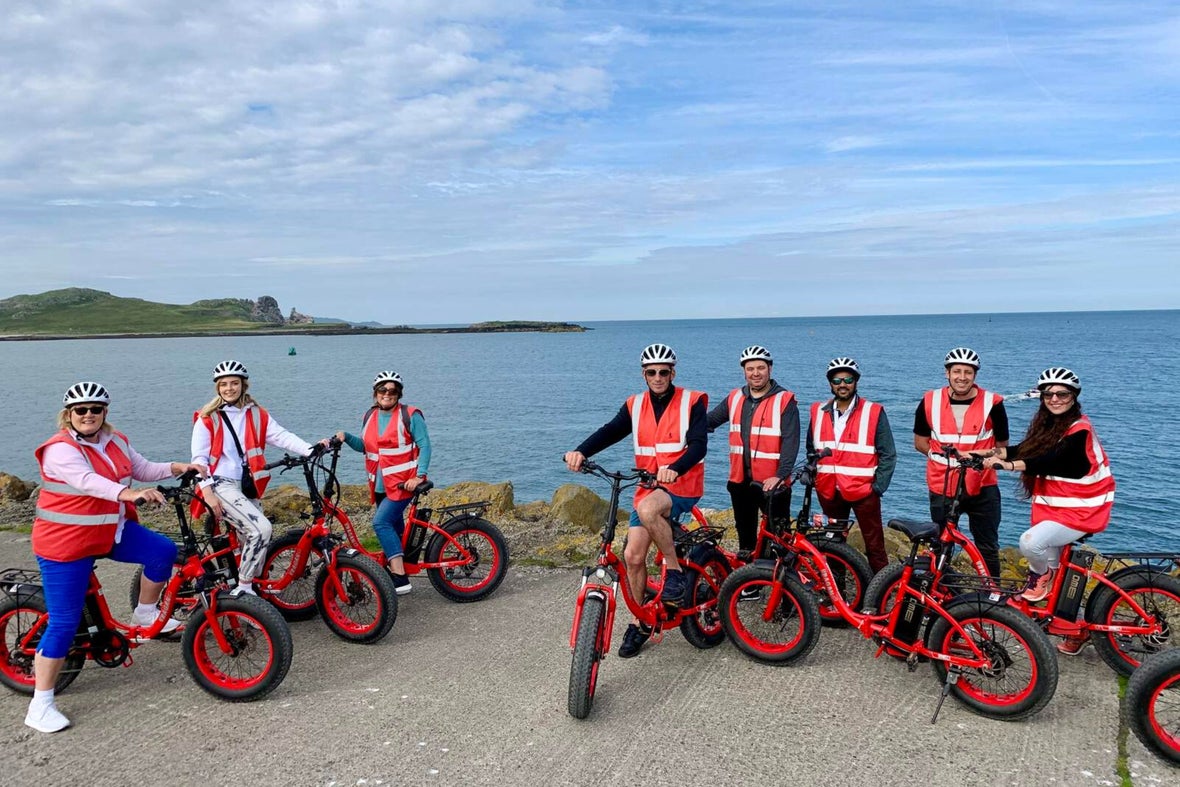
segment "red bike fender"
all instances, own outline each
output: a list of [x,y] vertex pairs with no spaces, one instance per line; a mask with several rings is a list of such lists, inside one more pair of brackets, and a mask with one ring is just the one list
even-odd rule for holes
[[587,583],[583,585],[576,600],[575,613],[570,635],[570,647],[572,651],[575,646],[576,636],[582,616],[586,597],[591,593],[602,595],[606,603],[606,620],[604,621],[605,635],[604,651],[609,649],[611,634],[613,627],[615,605],[614,592],[612,588],[604,585]]

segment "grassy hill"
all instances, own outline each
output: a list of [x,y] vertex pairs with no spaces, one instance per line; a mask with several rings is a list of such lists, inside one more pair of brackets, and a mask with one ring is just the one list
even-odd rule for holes
[[0,334],[17,335],[78,335],[144,333],[151,334],[196,331],[235,331],[261,329],[274,326],[251,317],[255,303],[246,299],[222,299],[198,301],[188,305],[158,303],[135,298],[122,298],[103,291],[80,288],[68,288],[32,295],[19,295],[0,301]]

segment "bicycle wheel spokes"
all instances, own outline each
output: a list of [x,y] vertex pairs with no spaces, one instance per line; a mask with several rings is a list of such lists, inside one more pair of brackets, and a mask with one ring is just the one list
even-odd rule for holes
[[743,636],[759,643],[760,648],[770,651],[781,650],[786,651],[793,647],[803,635],[804,627],[800,613],[797,599],[791,594],[775,591],[773,579],[767,581],[749,582],[742,587],[742,592],[735,593],[730,600],[730,615],[737,625],[735,627]]
[[1140,626],[1154,622],[1159,624],[1162,630],[1156,633],[1143,635],[1126,635],[1112,633],[1108,635],[1117,650],[1126,659],[1138,664],[1151,655],[1166,649],[1180,647],[1180,631],[1176,630],[1180,623],[1180,598],[1164,589],[1145,586],[1129,590],[1128,593],[1148,615],[1147,621],[1138,615],[1127,601],[1121,598],[1116,601],[1109,614],[1107,622],[1111,625]]
[[200,619],[193,654],[198,671],[212,684],[234,692],[250,690],[258,686],[266,677],[271,669],[274,652],[267,633],[253,616],[239,611],[226,611],[220,615],[217,622],[230,646],[230,653],[222,652],[206,619]]
[[1173,760],[1180,757],[1180,673],[1172,676],[1158,687],[1149,700],[1148,711],[1149,721],[1157,735],[1173,756]]
[[[1016,632],[999,621],[986,618],[959,619],[971,641],[990,663],[988,667],[963,669],[956,686],[962,693],[989,704],[1014,704],[1026,698],[1034,687],[1037,669],[1028,645]],[[951,632],[944,652],[965,659],[975,658],[972,649],[956,632]]]

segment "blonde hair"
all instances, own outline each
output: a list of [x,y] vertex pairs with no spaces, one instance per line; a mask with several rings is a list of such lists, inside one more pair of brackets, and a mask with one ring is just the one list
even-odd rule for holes
[[[220,395],[220,393],[198,410],[199,417],[205,417],[209,416],[225,404],[226,404]],[[242,378],[242,392],[239,398],[235,404],[240,407],[244,408],[251,405],[261,406],[254,398],[248,394],[249,384],[249,380]],[[216,380],[214,384],[216,390]]]
[[[59,412],[56,420],[58,428],[67,430],[74,431],[70,420],[70,407],[65,407]],[[113,425],[108,422],[104,417],[104,421],[101,428],[103,431],[110,432],[114,431]]]

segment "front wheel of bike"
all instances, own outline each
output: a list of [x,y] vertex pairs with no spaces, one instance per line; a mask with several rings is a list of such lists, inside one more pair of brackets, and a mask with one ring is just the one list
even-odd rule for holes
[[945,610],[961,626],[966,636],[990,662],[983,668],[960,668],[956,666],[974,655],[966,639],[942,616],[935,617],[927,636],[927,645],[932,650],[950,657],[951,661],[932,660],[933,669],[941,682],[946,682],[949,669],[955,669],[958,677],[950,689],[955,698],[979,714],[993,719],[1018,720],[1035,714],[1049,702],[1055,692],[1058,678],[1057,654],[1047,637],[1033,621],[1012,609],[981,601],[969,600]]
[[582,720],[588,716],[592,708],[596,687],[599,665],[604,657],[606,602],[601,596],[589,595],[585,597],[573,649],[567,702],[569,715]]
[[[1150,574],[1133,573],[1120,576],[1116,583],[1126,596],[1112,591],[1103,592],[1095,603],[1087,605],[1086,617],[1089,622],[1110,626],[1141,626],[1154,624],[1158,630],[1150,634],[1122,634],[1115,632],[1094,632],[1091,636],[1098,655],[1118,674],[1130,676],[1145,659],[1156,653],[1180,647],[1180,579],[1161,573]],[[1130,604],[1128,598],[1132,599],[1147,615],[1146,619],[1140,616]]]
[[442,525],[443,529],[453,541],[436,533],[427,546],[425,563],[456,562],[461,564],[443,568],[432,568],[427,571],[431,583],[440,594],[454,602],[473,602],[485,598],[497,589],[505,577],[509,561],[509,549],[502,533],[496,525],[481,518],[463,517]]
[[[187,668],[194,680],[201,688],[219,698],[234,702],[254,701],[267,695],[280,685],[288,671],[292,660],[293,644],[286,621],[271,605],[257,597],[245,595],[235,597],[223,592],[214,602],[215,615],[211,621],[207,611],[194,614],[185,628],[181,643],[183,657]],[[221,649],[214,632],[219,631],[228,643],[228,652]]]
[[[17,599],[5,596],[0,602],[0,683],[17,692],[31,696],[35,690],[34,655],[47,620],[44,616],[46,611],[44,600],[39,593],[20,594]],[[85,657],[78,654],[68,654],[54,686],[55,692],[61,692],[75,680],[85,664]]]
[[[258,585],[259,595],[272,603],[287,621],[299,621],[311,619],[316,613],[316,598],[315,577],[324,563],[322,556],[313,549],[308,556],[303,571],[297,575],[282,589],[268,590]],[[299,557],[299,545],[303,535],[302,530],[292,530],[273,540],[268,547],[266,560],[262,569],[260,579],[273,582],[282,578],[290,567],[297,564]]]
[[720,551],[713,549],[695,559],[700,569],[685,569],[690,594],[688,601],[688,607],[704,607],[695,613],[680,620],[680,630],[687,642],[700,649],[712,648],[724,641],[725,635],[717,605],[720,589],[729,573],[729,565]]
[[775,570],[769,566],[749,564],[734,571],[722,585],[718,605],[725,633],[734,645],[746,655],[756,660],[777,665],[789,664],[805,656],[817,644],[821,631],[819,613],[814,596],[791,576],[775,577]]
[[1166,760],[1180,766],[1180,650],[1173,649],[1146,659],[1129,680],[1122,706],[1123,719],[1143,744]]
[[[326,563],[316,578],[315,589],[316,604],[324,621],[336,635],[348,641],[364,644],[376,643],[386,636],[396,622],[398,603],[395,586],[389,573],[370,558],[350,550],[339,550],[336,555],[334,572],[331,563]],[[343,596],[336,590],[338,581]]]

